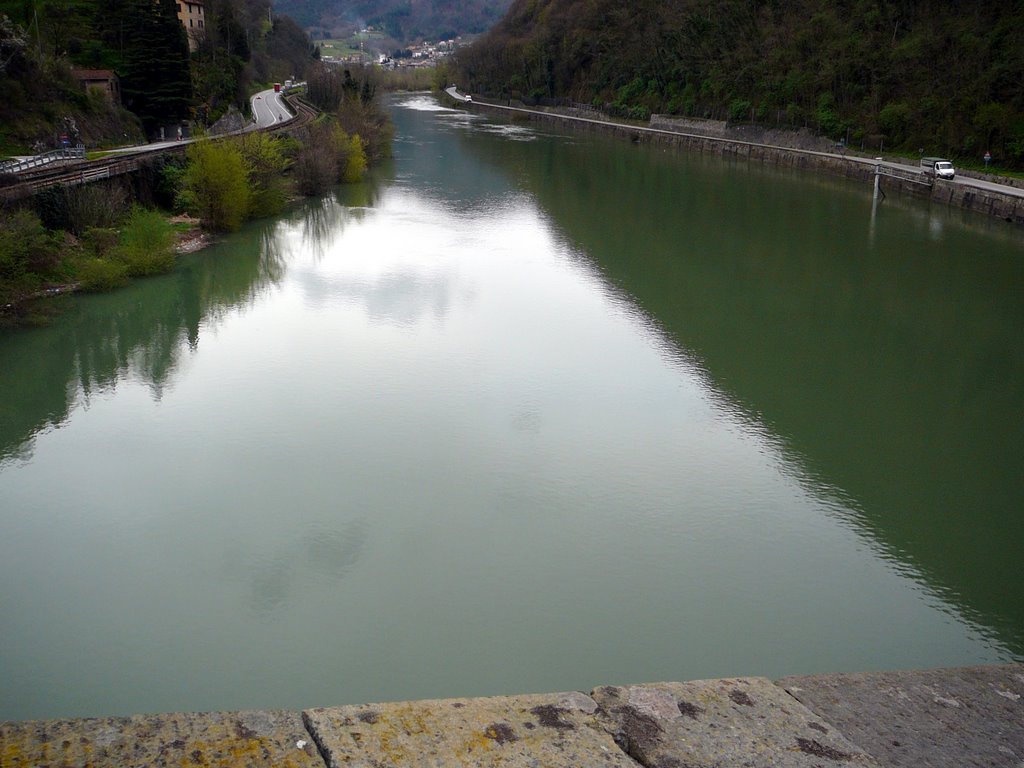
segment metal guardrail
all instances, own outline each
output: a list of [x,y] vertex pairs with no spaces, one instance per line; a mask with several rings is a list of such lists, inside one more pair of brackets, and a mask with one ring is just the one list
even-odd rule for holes
[[80,144],[74,147],[68,147],[48,152],[23,160],[0,163],[0,173],[19,173],[56,162],[70,160],[84,160],[86,156],[85,146]]
[[113,162],[107,162],[93,166],[81,167],[56,173],[50,176],[28,180],[12,187],[0,188],[0,199],[14,199],[55,184],[62,184],[68,186],[75,186],[88,183],[99,179],[108,178],[137,170],[139,161],[135,158],[127,158]]
[[882,164],[876,162],[875,173],[879,175],[895,178],[912,183],[930,187],[933,186],[934,178],[918,170],[909,168],[905,169]]

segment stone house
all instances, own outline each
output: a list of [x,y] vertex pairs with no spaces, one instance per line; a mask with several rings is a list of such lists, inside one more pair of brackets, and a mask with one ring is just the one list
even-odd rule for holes
[[72,75],[79,83],[85,91],[97,90],[102,91],[107,98],[114,104],[119,104],[121,100],[119,78],[113,70],[99,69],[71,69]]

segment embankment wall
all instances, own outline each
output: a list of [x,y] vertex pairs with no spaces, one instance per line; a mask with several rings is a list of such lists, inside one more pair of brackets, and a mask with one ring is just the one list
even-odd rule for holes
[[[875,162],[869,158],[762,144],[729,138],[690,134],[605,120],[595,120],[547,111],[535,110],[475,101],[469,107],[476,111],[497,113],[509,117],[526,118],[534,122],[566,128],[579,132],[611,134],[639,143],[650,143],[714,155],[740,158],[771,165],[825,173],[871,183],[875,174]],[[1024,197],[938,180],[930,187],[900,178],[882,177],[881,186],[886,193],[930,198],[932,202],[996,217],[1024,227]]]
[[267,768],[422,768],[443,766],[447,768],[666,768],[728,766],[759,768],[963,768],[967,766],[1019,768],[1024,757],[1024,665],[791,677],[775,681],[755,677],[594,687],[593,691],[400,702],[291,710],[174,714],[0,723],[0,768],[61,767],[184,766]]

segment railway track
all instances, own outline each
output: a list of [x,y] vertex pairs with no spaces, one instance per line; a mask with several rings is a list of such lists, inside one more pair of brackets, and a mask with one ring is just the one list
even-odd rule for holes
[[[0,187],[0,200],[11,201],[32,195],[44,188],[57,185],[76,186],[137,171],[142,163],[158,155],[184,153],[191,141],[150,149],[142,147],[138,152],[91,160],[18,174],[16,182]],[[290,119],[256,131],[270,133],[291,131],[312,123],[320,112],[300,96],[285,96],[286,100],[295,113]],[[218,140],[250,130],[246,130],[211,139]],[[4,178],[0,175],[0,184]]]

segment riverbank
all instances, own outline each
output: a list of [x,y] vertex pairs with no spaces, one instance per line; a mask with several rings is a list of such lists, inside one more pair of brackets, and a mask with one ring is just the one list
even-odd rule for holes
[[604,766],[608,768],[661,768],[689,766],[957,766],[1020,766],[1024,756],[1024,664],[916,671],[796,676],[775,681],[754,677],[594,688],[589,695],[578,692],[406,702],[287,711],[194,713],[0,723],[0,768],[58,765],[100,768],[130,765],[275,766],[319,768],[345,766]]
[[[726,136],[719,137],[646,126],[634,123],[617,122],[603,117],[584,117],[547,109],[536,109],[491,103],[477,99],[470,102],[462,101],[449,93],[455,103],[477,111],[489,111],[516,118],[578,130],[611,133],[638,143],[650,143],[671,146],[697,152],[736,157],[778,166],[812,170],[859,180],[867,184],[873,183],[877,163],[875,159],[856,155],[831,153],[818,150],[759,143]],[[917,180],[884,176],[880,187],[884,192],[929,197],[934,202],[996,217],[1010,223],[1024,225],[1024,190],[1018,190],[1015,184],[1007,185],[1000,191],[988,178],[975,178],[972,184],[936,180],[930,186]],[[885,160],[882,165],[901,171],[906,168],[915,177],[919,169]]]
[[[6,301],[0,303],[0,327],[43,324],[52,319],[52,311],[42,303],[46,300],[91,289],[78,279],[60,282],[52,282],[34,290],[8,296]],[[186,215],[163,216],[173,239],[173,250],[175,257],[199,251],[212,243],[212,235],[201,228],[201,222],[197,219]],[[65,233],[61,245],[61,252],[64,257],[80,258],[87,245],[69,233]]]

